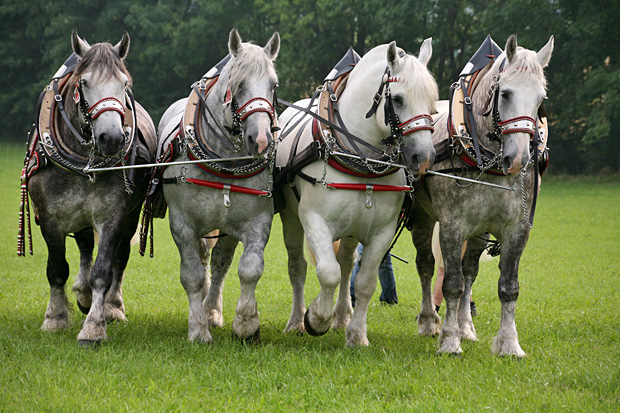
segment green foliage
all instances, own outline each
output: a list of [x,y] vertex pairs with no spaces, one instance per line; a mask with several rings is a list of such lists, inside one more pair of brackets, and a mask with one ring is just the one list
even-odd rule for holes
[[[47,254],[39,229],[33,226],[34,255],[21,258],[15,255],[20,168],[24,148],[0,144],[0,226],[0,411],[386,411],[618,411],[620,407],[620,375],[618,370],[620,331],[619,293],[620,263],[620,182],[617,177],[601,179],[554,176],[544,178],[534,228],[520,264],[520,290],[516,320],[521,345],[528,355],[523,361],[491,356],[490,343],[499,326],[500,316],[497,294],[498,261],[483,262],[473,290],[478,309],[475,325],[480,342],[463,342],[463,357],[437,356],[436,339],[417,336],[416,317],[419,310],[420,288],[414,265],[415,252],[408,234],[402,234],[394,253],[410,261],[409,265],[393,260],[400,304],[393,306],[380,305],[378,288],[368,310],[368,335],[372,346],[360,349],[344,349],[344,333],[331,331],[321,337],[281,333],[288,319],[292,299],[280,222],[276,216],[265,256],[265,270],[256,291],[261,323],[261,343],[252,346],[231,340],[231,325],[239,293],[236,259],[224,287],[224,328],[211,330],[215,340],[212,345],[198,345],[187,342],[187,297],[179,281],[179,256],[165,220],[155,220],[155,258],[140,257],[134,246],[125,276],[123,289],[128,322],[107,325],[110,341],[93,350],[79,349],[76,339],[84,317],[76,307],[69,330],[50,333],[40,330],[50,293],[45,273]],[[71,272],[67,285],[69,301],[76,303],[70,287],[74,281],[79,259],[76,243],[69,239],[66,245]],[[305,296],[307,305],[319,292],[314,267],[309,267]]]
[[620,12],[620,3],[616,1],[538,0],[450,0],[395,2],[372,0],[197,0],[119,1],[69,0],[59,2],[6,0],[0,6],[0,57],[0,70],[3,76],[0,110],[11,121],[5,122],[0,141],[22,139],[32,123],[37,96],[51,76],[70,53],[70,31],[74,27],[91,42],[117,42],[125,29],[131,34],[132,43],[127,62],[134,79],[134,94],[151,114],[156,124],[166,108],[174,101],[187,95],[191,84],[228,53],[226,44],[231,27],[238,27],[242,38],[264,44],[275,29],[281,33],[282,46],[277,65],[280,81],[279,96],[290,101],[309,96],[351,45],[362,55],[376,45],[394,40],[409,52],[416,53],[424,38],[433,37],[433,56],[429,65],[440,87],[440,97],[445,100],[450,85],[488,33],[502,48],[509,34],[518,33],[520,45],[537,50],[554,34],[555,48],[547,74],[549,86],[547,109],[550,114],[551,168],[568,174],[620,171],[620,146],[614,132],[619,127],[620,33],[616,20]]

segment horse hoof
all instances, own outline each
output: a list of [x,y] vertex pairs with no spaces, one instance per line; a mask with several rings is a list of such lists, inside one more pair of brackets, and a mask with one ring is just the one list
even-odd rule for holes
[[260,328],[258,328],[255,333],[250,336],[246,337],[241,337],[234,333],[234,331],[232,332],[232,336],[234,340],[236,340],[249,344],[258,344],[260,341]]
[[99,347],[101,343],[101,340],[79,340],[77,345],[81,348],[86,349],[94,349]]
[[78,299],[77,304],[77,305],[79,309],[83,314],[88,315],[89,311],[90,311],[90,307],[86,307],[81,304]]
[[304,316],[304,323],[305,331],[309,334],[313,336],[321,336],[327,333],[328,329],[322,332],[320,332],[312,328],[310,324],[308,316],[309,312],[307,310]]

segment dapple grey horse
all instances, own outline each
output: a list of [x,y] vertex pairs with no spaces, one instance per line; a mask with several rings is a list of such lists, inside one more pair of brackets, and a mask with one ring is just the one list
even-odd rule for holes
[[[481,76],[471,97],[473,117],[480,145],[496,156],[484,160],[483,170],[496,170],[496,174],[483,174],[479,168],[472,168],[455,153],[432,166],[431,170],[449,170],[454,174],[513,188],[514,192],[473,184],[468,185],[449,179],[427,175],[420,189],[416,190],[415,203],[411,216],[413,220],[412,240],[417,250],[416,263],[422,286],[423,300],[418,320],[419,334],[432,335],[439,333],[440,321],[431,300],[431,282],[434,270],[434,261],[431,248],[432,233],[436,221],[440,222],[440,243],[445,265],[445,276],[442,289],[446,302],[446,314],[439,338],[439,353],[461,353],[460,339],[477,340],[470,312],[471,287],[478,272],[479,258],[487,244],[488,232],[495,236],[501,244],[500,273],[498,291],[501,307],[501,322],[499,332],[492,345],[493,354],[521,357],[525,355],[519,344],[515,321],[515,307],[519,292],[518,273],[519,261],[529,237],[531,206],[537,191],[537,168],[531,166],[539,159],[533,159],[531,142],[536,134],[538,111],[546,95],[546,82],[543,70],[548,64],[553,50],[553,36],[538,53],[517,46],[517,39],[514,34],[507,40],[504,52],[497,56],[487,72]],[[436,123],[433,140],[437,146],[448,139],[446,116],[449,108],[446,102],[439,102],[440,120]],[[461,247],[467,239],[467,250],[461,260]],[[491,116],[483,116],[482,112],[491,112]]]
[[[114,46],[107,43],[91,45],[79,37],[74,28],[71,39],[78,63],[56,92],[49,88],[54,98],[53,113],[48,117],[57,121],[49,125],[40,125],[32,150],[47,158],[48,164],[37,171],[28,181],[28,187],[48,250],[47,273],[51,294],[42,329],[55,330],[67,327],[69,322],[68,307],[65,285],[69,275],[69,267],[65,257],[65,237],[73,232],[80,251],[80,269],[72,290],[76,293],[79,308],[88,315],[77,338],[80,344],[88,345],[106,340],[106,320],[125,320],[121,286],[130,251],[130,241],[136,230],[140,213],[140,207],[145,196],[148,171],[141,169],[131,173],[122,172],[86,173],[90,166],[153,162],[156,148],[156,136],[153,122],[147,113],[137,102],[133,102],[130,92],[131,77],[124,63],[131,41],[126,31],[121,41]],[[98,254],[93,266],[94,230],[99,234]],[[130,128],[126,126],[132,115],[136,121]]]
[[[230,32],[228,44],[230,58],[215,81],[203,78],[190,97],[176,102],[165,112],[158,129],[160,148],[164,147],[179,134],[178,140],[181,150],[172,160],[177,161],[194,159],[217,160],[237,158],[242,159],[200,165],[176,165],[166,167],[163,176],[165,198],[170,210],[170,227],[181,258],[181,281],[189,300],[188,338],[193,341],[212,342],[208,324],[222,326],[222,290],[224,279],[232,261],[239,240],[244,246],[238,269],[241,291],[232,328],[238,338],[254,340],[259,338],[259,319],[254,292],[264,267],[263,253],[270,233],[274,210],[271,194],[274,145],[272,133],[276,124],[274,106],[277,77],[273,62],[277,56],[280,44],[279,33],[275,33],[264,48],[250,43],[243,43],[236,29]],[[208,274],[209,247],[204,237],[216,228],[226,235],[219,238],[211,254],[212,283],[209,287]],[[197,107],[191,103],[195,98]]]

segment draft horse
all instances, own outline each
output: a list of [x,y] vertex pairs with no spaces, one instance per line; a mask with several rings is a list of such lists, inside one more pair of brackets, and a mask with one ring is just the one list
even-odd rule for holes
[[[546,96],[546,81],[543,71],[550,61],[554,43],[553,36],[539,52],[518,47],[516,34],[508,37],[504,53],[489,37],[464,70],[459,81],[452,86],[450,101],[438,104],[440,111],[432,138],[437,148],[437,160],[431,170],[492,183],[514,189],[509,191],[472,184],[467,185],[442,177],[426,175],[421,188],[417,190],[411,217],[413,221],[412,239],[417,251],[416,263],[422,286],[422,304],[418,319],[419,334],[433,335],[439,332],[441,322],[432,304],[431,284],[434,268],[431,241],[435,221],[440,223],[440,243],[445,265],[445,274],[442,288],[446,303],[446,313],[439,337],[439,353],[461,353],[460,339],[477,340],[470,312],[471,287],[478,273],[480,255],[487,245],[489,234],[495,235],[501,246],[498,293],[501,304],[501,326],[492,346],[492,352],[498,355],[526,356],[519,344],[515,321],[516,302],[519,292],[518,271],[520,258],[526,245],[533,220],[535,201],[539,190],[540,170],[537,165],[546,162],[547,129],[543,101]],[[461,261],[462,245],[467,239],[467,249]]]
[[[37,120],[29,138],[29,147],[22,176],[22,220],[27,217],[29,223],[28,194],[29,192],[41,231],[48,248],[47,273],[51,294],[42,329],[52,331],[67,327],[69,322],[69,306],[64,287],[69,275],[69,266],[65,257],[66,237],[72,233],[80,251],[79,273],[73,286],[79,309],[88,315],[77,338],[80,344],[88,345],[106,340],[106,320],[125,320],[122,292],[123,274],[130,254],[130,241],[136,230],[150,172],[146,170],[93,173],[90,169],[123,165],[147,164],[154,161],[156,146],[155,128],[149,115],[134,99],[131,90],[132,79],[124,64],[130,45],[130,38],[126,31],[118,44],[99,43],[91,46],[74,29],[70,38],[74,52],[41,95],[37,111]],[[21,223],[18,250],[19,255],[25,255],[25,226]],[[98,255],[93,265],[94,231],[99,235]]]
[[[272,193],[272,176],[275,148],[273,136],[277,122],[274,106],[277,77],[273,61],[278,55],[280,44],[279,33],[275,32],[264,48],[250,43],[242,43],[236,28],[230,32],[228,43],[229,56],[195,84],[189,97],[178,101],[171,105],[164,114],[157,130],[162,162],[201,161],[195,165],[170,165],[165,167],[162,180],[164,197],[169,209],[170,228],[181,258],[181,282],[187,293],[189,301],[188,340],[203,342],[212,342],[208,324],[223,325],[221,295],[225,276],[231,264],[237,244],[241,241],[244,248],[238,267],[241,291],[232,327],[235,335],[242,339],[257,340],[260,334],[255,290],[264,268],[264,249],[269,238],[274,212]],[[205,236],[216,229],[222,233],[211,253]],[[211,255],[211,285],[209,285],[209,255]]]
[[[406,177],[415,180],[414,174],[423,174],[433,161],[435,154],[431,138],[431,118],[438,95],[436,82],[426,67],[432,53],[431,39],[427,39],[421,46],[418,57],[406,53],[393,42],[373,48],[356,63],[346,79],[335,69],[337,79],[330,75],[322,87],[315,108],[310,100],[297,103],[283,112],[280,119],[283,126],[276,162],[285,183],[281,186],[287,207],[280,212],[288,258],[289,277],[293,288],[293,303],[291,315],[285,331],[306,331],[314,336],[324,334],[331,328],[346,328],[346,346],[367,346],[366,319],[369,303],[376,286],[378,267],[394,236],[405,193],[411,190]],[[304,236],[316,259],[316,268],[321,290],[306,312],[303,293],[307,266],[303,253]],[[355,283],[356,307],[353,313],[348,287],[353,261],[353,253],[359,241],[365,246],[361,267]],[[333,241],[342,240],[337,256],[332,246]],[[336,289],[340,283],[340,290],[335,307],[333,302]]]

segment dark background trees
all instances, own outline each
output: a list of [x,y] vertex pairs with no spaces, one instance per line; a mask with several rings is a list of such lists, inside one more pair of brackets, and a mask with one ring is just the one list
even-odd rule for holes
[[264,44],[275,29],[281,33],[282,45],[277,67],[280,79],[279,96],[289,101],[308,96],[351,45],[361,54],[378,44],[396,40],[399,46],[415,54],[425,37],[433,37],[433,56],[429,65],[440,86],[440,96],[446,99],[448,88],[469,58],[489,33],[502,48],[509,34],[517,33],[521,45],[536,50],[543,46],[551,35],[555,35],[555,49],[547,74],[549,86],[547,109],[550,114],[551,171],[574,173],[618,172],[620,168],[620,141],[615,135],[620,123],[620,29],[615,20],[620,16],[620,2],[612,0],[449,0],[390,2],[375,0],[115,0],[66,0],[59,2],[48,0],[3,0],[0,4],[0,70],[1,74],[0,112],[4,121],[0,141],[23,141],[33,119],[37,96],[53,74],[71,52],[70,33],[74,26],[91,43],[103,41],[118,42],[124,29],[130,33],[132,41],[127,63],[134,80],[134,93],[157,122],[167,105],[189,93],[189,86],[227,53],[227,36],[232,27],[238,27],[242,38]]

